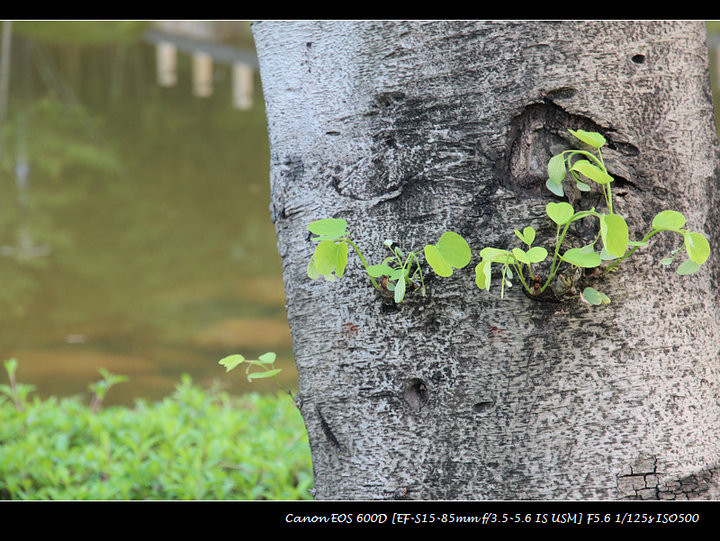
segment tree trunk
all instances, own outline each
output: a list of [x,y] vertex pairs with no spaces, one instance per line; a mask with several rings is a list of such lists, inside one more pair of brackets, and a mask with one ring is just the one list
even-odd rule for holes
[[[720,493],[720,388],[717,245],[720,211],[716,175],[718,154],[708,74],[704,24],[700,22],[633,21],[553,22],[453,22],[302,21],[253,24],[266,105],[271,151],[271,216],[276,225],[299,384],[299,405],[309,433],[317,499],[661,499],[716,498]],[[545,188],[548,158],[560,148],[568,148],[567,129],[601,132],[608,142],[604,155],[614,186],[616,209],[630,223],[631,239],[639,240],[659,210],[674,209],[686,215],[689,228],[705,233],[714,251],[710,261],[696,274],[682,277],[657,262],[678,244],[671,235],[658,235],[601,284],[612,302],[599,308],[574,299],[541,303],[513,287],[501,300],[497,290],[483,291],[475,286],[473,269],[483,246],[517,247],[514,230],[534,226],[541,241],[550,241],[556,231],[545,213],[546,203],[560,200]],[[427,298],[414,294],[398,305],[377,292],[352,250],[345,275],[334,282],[309,279],[305,272],[315,247],[307,227],[313,220],[345,217],[351,236],[372,264],[389,255],[383,241],[390,238],[405,250],[420,250],[448,229],[462,234],[474,252],[471,265],[442,280],[426,267]],[[572,196],[576,209],[599,205],[592,193]],[[598,231],[579,227],[572,232],[579,240]]]

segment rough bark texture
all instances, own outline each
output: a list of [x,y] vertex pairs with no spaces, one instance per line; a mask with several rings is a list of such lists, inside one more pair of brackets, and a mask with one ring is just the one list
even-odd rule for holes
[[[700,22],[445,22],[259,22],[253,25],[266,103],[271,149],[272,217],[276,224],[285,280],[288,316],[299,375],[300,408],[310,435],[317,499],[670,499],[719,497],[720,387],[718,296],[718,153],[708,77],[704,27]],[[600,309],[574,300],[558,303],[532,301],[515,287],[500,301],[497,289],[485,293],[475,287],[473,270],[480,248],[517,246],[513,230],[533,225],[541,241],[555,234],[543,208],[555,197],[544,188],[548,158],[567,144],[567,128],[601,131],[609,141],[605,157],[613,176],[616,210],[625,216],[636,240],[647,231],[654,214],[668,208],[685,213],[690,227],[710,238],[714,256],[698,274],[683,278],[657,263],[678,243],[674,237],[659,235],[600,286],[613,301]],[[398,307],[375,292],[352,252],[346,275],[334,283],[308,280],[305,270],[314,248],[306,227],[311,221],[342,216],[367,258],[376,264],[387,255],[381,241],[389,237],[406,249],[419,250],[448,229],[464,235],[475,255],[470,266],[444,280],[427,271],[429,298],[412,297]],[[600,206],[600,199],[592,193],[572,202],[578,207]],[[573,230],[577,241],[595,233],[596,222]]]

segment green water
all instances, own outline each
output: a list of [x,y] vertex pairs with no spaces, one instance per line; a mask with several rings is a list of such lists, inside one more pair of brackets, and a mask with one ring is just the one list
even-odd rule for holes
[[[155,399],[168,395],[185,372],[201,383],[218,382],[233,391],[273,389],[267,381],[248,384],[241,369],[228,374],[216,363],[225,355],[238,352],[251,356],[274,350],[284,371],[283,385],[294,388],[296,383],[274,227],[269,218],[268,145],[262,97],[257,73],[253,109],[244,112],[233,108],[228,68],[216,66],[214,95],[206,99],[192,96],[189,58],[179,57],[179,86],[160,89],[155,82],[154,48],[141,43],[89,48],[56,46],[34,42],[23,57],[22,46],[15,42],[7,120],[4,124],[0,164],[0,358],[17,357],[19,381],[36,385],[40,395],[85,393],[88,384],[99,379],[98,367],[131,377],[108,393],[108,403],[130,403],[137,397]],[[17,186],[17,166],[27,156],[28,186]]]

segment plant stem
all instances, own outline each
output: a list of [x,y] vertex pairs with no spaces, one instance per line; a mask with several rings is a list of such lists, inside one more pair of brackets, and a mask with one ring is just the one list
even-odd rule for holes
[[[517,275],[526,291],[532,294],[532,291],[527,284],[524,278],[522,264],[518,263],[518,264],[514,265]],[[532,271],[529,265],[528,266],[531,276],[534,279]]]
[[[571,150],[562,152],[570,154],[567,159],[568,161],[568,165],[570,165],[569,161],[573,155],[578,154],[589,157],[607,174],[608,173],[603,160],[601,150],[597,148],[598,156],[595,156],[592,152],[586,151]],[[611,183],[610,182],[602,186],[603,194],[610,214],[614,214],[613,209],[611,187]]]
[[[416,265],[416,273],[419,273],[423,295],[425,294],[425,288],[422,270],[421,269],[420,263],[415,252],[411,252],[408,257],[408,261],[411,256]],[[413,277],[416,276],[414,272]],[[412,265],[412,263],[409,264]]]
[[559,253],[559,249],[562,243],[570,225],[575,218],[574,216],[566,223],[561,235],[560,234],[561,225],[558,225],[556,233],[556,242],[554,254],[550,272],[546,281],[540,289],[540,294],[547,288],[554,278],[560,263]]
[[[603,186],[603,192],[605,196],[607,206],[609,214],[614,214],[613,209],[611,187],[611,182],[609,182]],[[602,158],[602,154],[599,148],[597,150],[599,159],[598,163],[601,167],[605,173],[609,174],[604,164],[604,160]]]
[[355,251],[364,267],[372,283],[376,290],[381,291],[381,289],[374,278],[369,274],[369,268],[367,263],[364,257],[359,249],[355,243],[347,237],[343,237],[341,240],[345,242],[351,246]]

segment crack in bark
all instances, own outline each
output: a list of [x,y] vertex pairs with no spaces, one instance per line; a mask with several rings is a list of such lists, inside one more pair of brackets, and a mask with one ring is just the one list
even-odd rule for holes
[[320,424],[323,432],[326,438],[337,450],[341,450],[343,448],[319,409],[319,407],[316,407],[316,412],[319,418]]

